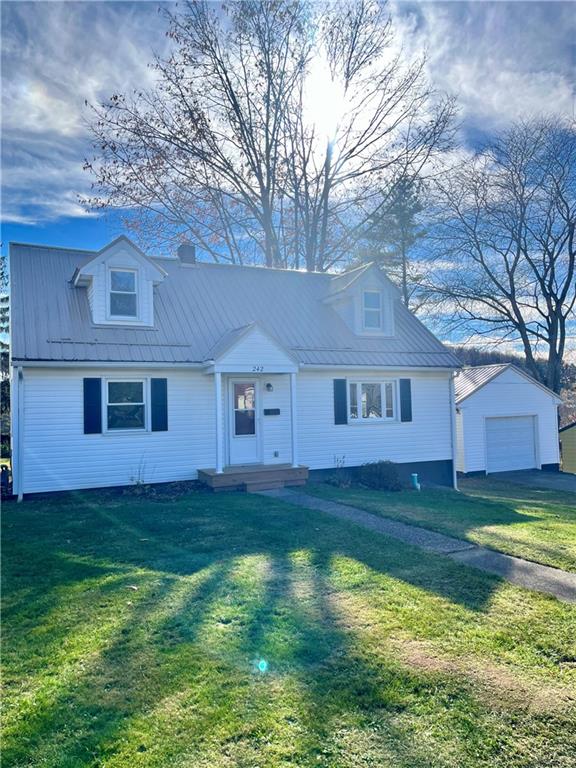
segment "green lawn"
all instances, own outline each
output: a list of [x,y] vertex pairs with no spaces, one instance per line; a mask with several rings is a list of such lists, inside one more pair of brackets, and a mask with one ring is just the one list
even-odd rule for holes
[[98,493],[4,504],[3,563],[4,768],[40,766],[58,768],[287,768],[291,767],[354,768],[568,768],[576,766],[576,609],[452,562],[324,516],[261,497],[237,494],[137,497]]
[[460,494],[451,490],[433,489],[416,492],[408,491],[399,493],[375,491],[356,487],[341,489],[325,484],[308,484],[306,493],[358,507],[379,515],[404,521],[462,538],[509,554],[576,572],[576,502],[573,494],[518,486],[492,478],[479,477],[459,480]]

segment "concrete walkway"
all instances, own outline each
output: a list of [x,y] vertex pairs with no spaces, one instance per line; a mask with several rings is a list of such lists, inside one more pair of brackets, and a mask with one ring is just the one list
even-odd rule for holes
[[425,550],[446,556],[453,560],[501,577],[516,585],[552,595],[564,602],[576,603],[576,575],[554,568],[507,555],[455,538],[419,527],[369,513],[354,507],[311,496],[299,491],[283,488],[257,492],[261,495],[281,500],[305,508],[325,513],[334,517],[352,522],[365,528],[391,537],[406,543],[420,547]]

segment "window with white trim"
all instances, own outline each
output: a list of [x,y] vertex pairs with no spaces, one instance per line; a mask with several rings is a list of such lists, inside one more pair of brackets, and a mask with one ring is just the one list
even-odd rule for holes
[[146,428],[146,403],[145,399],[146,389],[146,380],[108,380],[106,386],[107,430],[129,430]]
[[110,317],[127,318],[137,318],[138,314],[137,287],[137,274],[135,270],[119,269],[110,269],[109,309]]
[[395,385],[393,381],[385,382],[349,382],[349,417],[351,421],[395,420],[396,416],[395,393]]
[[363,291],[363,328],[366,330],[382,330],[382,295],[380,291]]

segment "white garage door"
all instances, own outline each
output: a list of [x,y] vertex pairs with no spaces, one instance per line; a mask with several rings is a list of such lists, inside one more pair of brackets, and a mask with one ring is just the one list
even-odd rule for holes
[[523,417],[486,418],[487,468],[487,472],[494,472],[527,469],[536,467],[535,434],[534,416],[521,416]]

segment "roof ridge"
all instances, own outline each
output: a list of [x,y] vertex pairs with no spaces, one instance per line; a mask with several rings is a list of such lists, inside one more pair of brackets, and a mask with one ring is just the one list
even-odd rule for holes
[[74,248],[66,246],[55,246],[43,244],[32,243],[17,241],[9,241],[8,246],[18,246],[30,248],[35,248],[47,250],[62,251],[67,251],[77,253],[85,253],[98,254],[100,250],[78,248]]
[[233,268],[258,270],[266,273],[273,272],[278,272],[310,276],[333,277],[338,276],[345,273],[337,273],[310,271],[291,268],[269,267],[259,264],[239,264],[216,262],[200,261],[196,261],[193,266],[210,267]]

